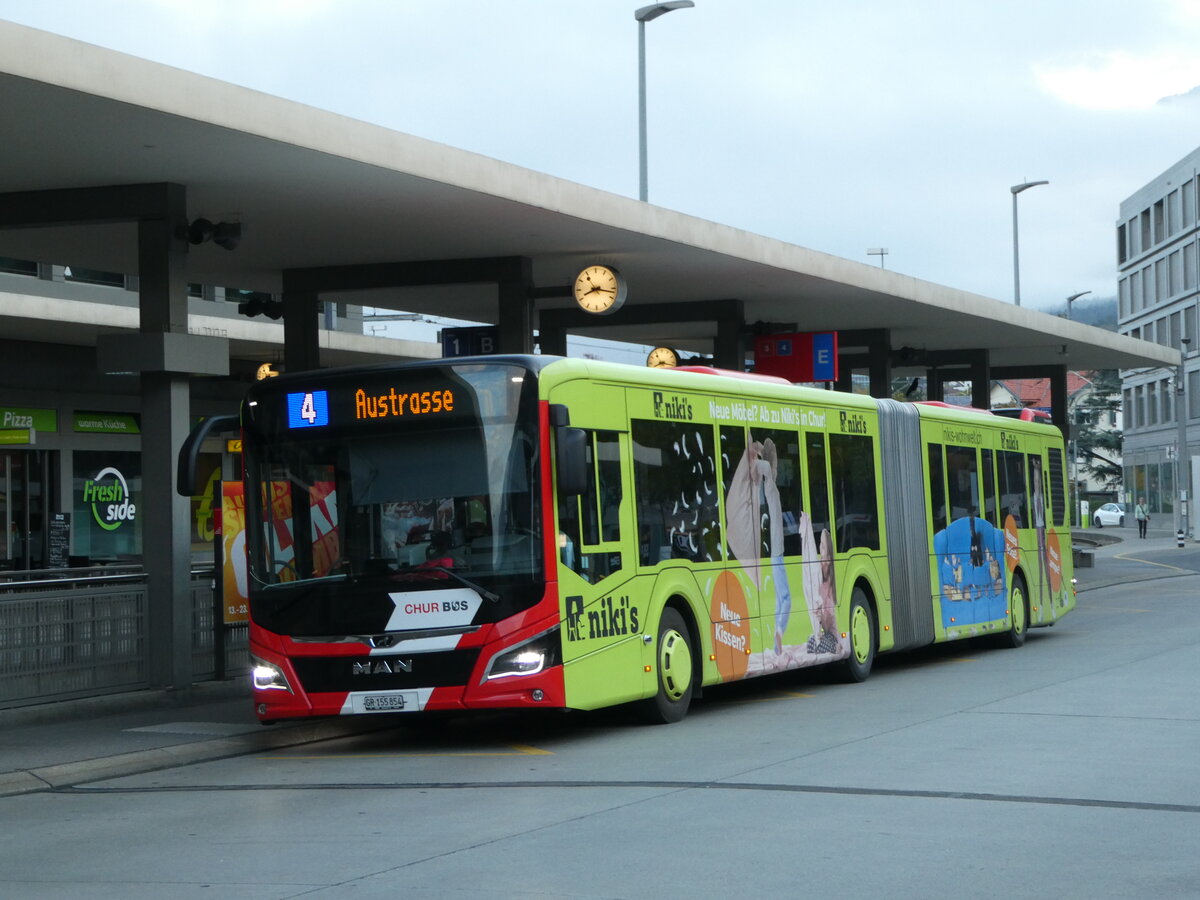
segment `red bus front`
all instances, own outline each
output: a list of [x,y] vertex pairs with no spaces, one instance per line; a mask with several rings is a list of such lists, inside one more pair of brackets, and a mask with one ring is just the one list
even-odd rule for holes
[[549,499],[548,428],[537,395],[537,358],[494,358],[302,373],[261,382],[250,391],[242,409],[252,661],[256,712],[262,721],[302,716],[565,705],[553,545],[546,522]]

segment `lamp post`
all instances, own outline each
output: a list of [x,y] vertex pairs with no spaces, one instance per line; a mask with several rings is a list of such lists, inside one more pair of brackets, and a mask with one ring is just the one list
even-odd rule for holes
[[[1091,293],[1091,291],[1083,291],[1071,295],[1066,298],[1067,310],[1067,319],[1072,320],[1072,303],[1083,296]],[[1014,204],[1015,202],[1015,195],[1014,197]]]
[[645,28],[645,23],[674,10],[694,7],[694,0],[672,0],[672,2],[664,2],[641,7],[635,11],[635,18],[638,23],[639,109],[639,172],[640,178],[639,199],[644,202],[648,199],[646,104]]
[[1024,182],[1010,188],[1013,200],[1012,216],[1013,222],[1013,249],[1014,271],[1014,300],[1016,306],[1020,306],[1019,263],[1018,216],[1017,194],[1036,186],[1048,184],[1048,181],[1041,180],[1030,182]]
[[1189,499],[1190,479],[1190,457],[1187,444],[1187,426],[1189,410],[1187,400],[1185,362],[1191,341],[1191,338],[1181,338],[1181,358],[1176,377],[1176,396],[1175,411],[1177,422],[1176,482],[1178,519],[1178,534],[1187,537],[1189,530],[1189,519],[1187,505]]

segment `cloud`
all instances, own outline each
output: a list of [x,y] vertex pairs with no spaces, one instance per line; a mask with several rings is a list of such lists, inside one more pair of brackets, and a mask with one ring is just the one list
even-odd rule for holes
[[1124,110],[1149,108],[1163,97],[1184,93],[1200,84],[1200,59],[1194,54],[1167,52],[1138,56],[1125,52],[1110,52],[1079,64],[1060,66],[1034,64],[1033,70],[1039,85],[1043,91],[1070,105],[1093,110]]

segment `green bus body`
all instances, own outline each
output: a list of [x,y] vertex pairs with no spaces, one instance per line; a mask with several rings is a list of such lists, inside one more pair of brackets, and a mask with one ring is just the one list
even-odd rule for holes
[[565,695],[568,707],[587,709],[657,696],[669,710],[672,684],[664,685],[660,622],[673,608],[686,627],[694,684],[709,685],[811,665],[840,663],[855,680],[867,676],[874,654],[987,634],[1015,646],[1023,642],[1027,627],[1053,624],[1074,607],[1063,439],[1056,428],[938,404],[909,404],[700,371],[648,369],[564,359],[545,366],[539,374],[539,396],[587,435],[588,485],[580,495],[555,494]]

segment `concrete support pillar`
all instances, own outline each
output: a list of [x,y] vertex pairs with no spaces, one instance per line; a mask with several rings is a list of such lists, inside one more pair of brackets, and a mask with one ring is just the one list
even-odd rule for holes
[[[165,371],[143,371],[141,377],[142,403],[142,503],[137,515],[141,518],[144,563],[147,579],[147,621],[149,679],[154,686],[181,689],[191,684],[191,675],[190,508],[187,498],[180,497],[172,489],[176,457],[190,429],[189,380],[185,374]],[[140,333],[144,335],[187,334],[187,292],[184,266],[188,247],[182,231],[186,225],[185,190],[179,185],[169,185],[163,195],[162,217],[140,219],[138,231]]]
[[717,331],[713,343],[713,358],[715,367],[740,372],[746,369],[745,360],[746,356],[744,303],[738,299],[725,301],[726,309],[716,319]]
[[319,338],[319,294],[315,291],[285,290],[282,295],[284,311],[284,369],[288,373],[320,369]]
[[533,330],[534,301],[533,296],[532,261],[526,257],[514,257],[504,261],[498,284],[498,352],[502,354],[532,354],[534,345]]
[[142,521],[144,563],[147,577],[147,631],[149,647],[149,675],[152,686],[180,689],[191,684],[192,610],[190,583],[190,501],[172,490],[177,455],[190,430],[189,376],[164,372],[143,372],[142,377],[142,502],[137,514]]

